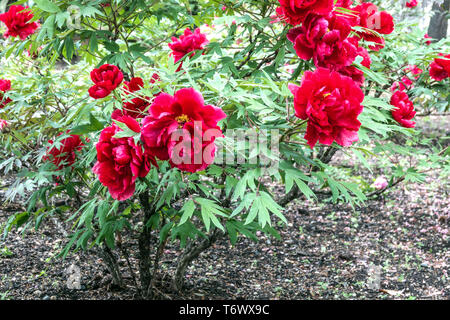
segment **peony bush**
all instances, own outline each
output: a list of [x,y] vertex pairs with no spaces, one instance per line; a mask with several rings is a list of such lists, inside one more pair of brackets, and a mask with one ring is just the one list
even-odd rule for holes
[[[288,221],[282,213],[290,203],[302,207],[306,201],[342,202],[356,207],[403,181],[423,181],[427,172],[439,168],[448,173],[448,148],[425,137],[416,127],[417,117],[449,112],[450,43],[445,39],[438,42],[428,37],[416,26],[395,19],[399,14],[417,5],[414,1],[393,9],[385,3],[321,0],[301,1],[175,1],[122,0],[62,1],[39,0],[31,7],[12,5],[0,17],[2,23],[0,91],[0,169],[14,180],[6,193],[7,201],[26,199],[26,210],[12,214],[3,230],[4,237],[13,227],[36,228],[52,217],[72,226],[73,231],[59,255],[64,258],[74,250],[94,250],[101,256],[118,286],[125,285],[118,263],[119,256],[125,258],[136,289],[143,298],[157,298],[156,288],[163,285],[159,276],[160,262],[169,241],[179,245],[179,257],[171,281],[172,290],[182,291],[187,268],[220,238],[226,237],[234,245],[242,235],[256,241],[261,232],[282,240],[277,228]],[[383,173],[381,178],[366,181],[344,166],[346,161]],[[136,247],[138,264],[130,264],[128,246]],[[274,185],[283,186],[283,196],[275,194]],[[409,157],[409,161],[390,161],[399,155]]]

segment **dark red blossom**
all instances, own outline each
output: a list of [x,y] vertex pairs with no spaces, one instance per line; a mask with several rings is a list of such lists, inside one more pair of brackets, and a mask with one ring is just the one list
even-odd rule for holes
[[134,77],[136,78],[132,78],[129,82],[127,81],[124,82],[125,91],[127,92],[131,92],[132,93],[138,91],[144,87],[144,83],[143,79],[139,77]]
[[391,106],[392,105],[396,107],[391,111],[393,117],[398,123],[404,127],[409,128],[414,128],[416,123],[410,120],[415,116],[416,112],[415,113],[413,103],[409,99],[408,95],[403,91],[396,91],[392,96],[390,102]]
[[[140,144],[136,144],[133,137],[114,138],[116,134],[123,130],[115,123],[111,126],[106,128],[101,132],[99,141],[96,146],[97,152],[97,162],[93,168],[93,172],[98,176],[100,182],[107,187],[112,197],[117,200],[121,201],[129,199],[134,193],[135,189],[135,182],[138,177],[145,177],[151,168],[152,164],[156,165],[155,159],[149,153],[145,152]],[[140,125],[135,119],[125,116],[119,120],[123,123],[131,130],[140,134]]]
[[333,0],[278,0],[280,5],[276,10],[277,16],[282,20],[291,25],[296,26],[302,23],[305,19],[309,13],[327,16],[333,9]]
[[335,141],[342,146],[350,146],[353,142],[358,141],[358,131],[361,125],[357,118],[363,109],[362,102],[364,98],[363,92],[351,78],[342,75],[324,68],[319,68],[314,72],[306,71],[301,82],[301,86],[289,85],[290,90],[294,96],[294,103],[295,115],[299,118],[308,122],[305,138],[312,149],[318,141],[323,144],[330,145]]
[[[353,65],[342,67],[336,70],[341,74],[347,76],[351,78],[361,87],[364,83],[365,79],[364,72],[357,68]],[[356,37],[346,38],[351,44],[355,46],[356,50],[356,55],[362,58],[361,65],[369,69],[370,69],[371,65],[371,60],[370,56],[368,52],[365,48],[359,46],[359,39]]]
[[24,7],[20,5],[12,5],[7,13],[0,14],[0,20],[7,26],[7,30],[4,35],[5,38],[10,37],[20,37],[21,40],[25,40],[28,36],[34,33],[39,26],[38,22],[29,22],[34,17],[31,11],[28,7]]
[[310,14],[306,18],[301,27],[297,27],[292,29],[288,31],[287,37],[293,44],[297,54],[301,59],[306,60],[311,59],[314,55],[317,45],[328,30],[329,23],[327,19],[320,15]]
[[183,171],[194,172],[206,169],[214,160],[216,147],[214,142],[216,137],[222,136],[222,132],[216,124],[227,116],[220,108],[210,105],[205,105],[202,95],[192,88],[177,90],[174,96],[164,93],[157,96],[149,109],[150,115],[143,119],[142,138],[145,144],[145,148],[162,160],[170,160],[171,165]]
[[5,92],[10,90],[11,88],[11,82],[10,80],[0,79],[0,109],[4,107],[13,100],[9,99],[11,98],[5,98],[4,95]]
[[[424,42],[428,45],[431,45],[432,43],[432,41],[431,40],[427,40]],[[426,39],[434,39],[431,37],[427,34],[425,34],[424,37]]]
[[445,79],[450,77],[450,54],[445,55],[441,53],[438,55],[444,57],[442,58],[436,58],[431,64],[429,73],[432,78],[437,81],[441,81]]
[[[48,141],[50,145],[47,149],[47,154],[42,158],[46,161],[51,161],[57,168],[57,170],[61,170],[74,164],[76,157],[76,152],[79,152],[85,144],[79,135],[70,135],[69,137],[65,138],[58,142],[54,142],[52,139]],[[69,129],[65,134],[70,134]],[[60,137],[63,133],[58,134]]]
[[347,66],[340,69],[338,71],[340,74],[351,78],[358,86],[363,86],[365,80],[364,73],[364,72],[352,65],[351,66]]
[[334,71],[350,66],[358,55],[357,48],[354,44],[347,39],[351,31],[351,25],[345,17],[334,14],[324,17],[313,14],[309,14],[302,25],[289,31],[288,35],[288,39],[294,43],[294,48],[301,59],[308,60],[313,58],[316,66],[328,68]]
[[[112,119],[117,119],[125,115],[127,115],[135,119],[142,118],[146,115],[145,111],[147,110],[151,103],[152,98],[147,96],[143,97],[135,94],[144,87],[144,82],[142,78],[137,77],[132,79],[128,82],[124,82],[125,93],[128,95],[134,96],[134,98],[128,99],[125,101],[122,109],[116,109],[112,114]],[[149,83],[153,84],[160,80],[159,75],[154,73]]]
[[123,80],[123,74],[117,66],[109,64],[105,64],[97,69],[92,70],[90,74],[91,78],[95,85],[89,89],[89,93],[92,98],[97,99],[103,98],[109,95],[112,91],[118,87]]

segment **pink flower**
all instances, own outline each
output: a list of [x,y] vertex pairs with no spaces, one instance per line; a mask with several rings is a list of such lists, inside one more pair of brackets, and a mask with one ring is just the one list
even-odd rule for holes
[[[199,28],[195,29],[193,33],[188,27],[179,38],[172,37],[172,42],[168,44],[170,49],[172,50],[172,54],[174,58],[175,64],[179,61],[185,56],[190,53],[190,57],[194,56],[196,50],[203,50],[209,42],[207,39],[205,34],[202,34]],[[177,71],[181,70],[181,63],[180,65]]]
[[416,76],[414,78],[417,80],[419,77],[423,72],[423,70],[419,68],[415,65],[409,65],[404,68],[405,73],[406,72],[411,72],[411,73]]
[[24,7],[20,5],[12,5],[7,13],[0,14],[0,20],[7,26],[7,30],[4,35],[4,37],[15,37],[19,36],[21,40],[25,40],[28,36],[34,33],[39,26],[38,22],[28,22],[34,17],[31,11],[28,7]]
[[301,86],[290,84],[289,87],[294,96],[294,103],[295,115],[302,120],[307,120],[308,124],[305,138],[312,149],[318,141],[323,144],[330,145],[335,141],[342,146],[350,146],[353,142],[358,141],[358,131],[361,125],[357,118],[363,109],[362,102],[364,98],[363,92],[351,78],[342,75],[324,68],[319,68],[314,72],[306,71],[302,80]]
[[413,82],[412,80],[405,76],[403,76],[400,82],[394,82],[390,89],[392,93],[393,92],[399,90],[401,91],[408,90],[412,89],[414,87]]
[[372,185],[375,188],[379,190],[385,189],[388,185],[388,182],[384,176],[381,176],[377,178]]
[[416,0],[410,0],[410,1],[406,3],[406,7],[411,8],[416,7],[418,5],[418,1]]
[[[425,34],[424,37],[426,39],[434,39],[432,38],[427,34]],[[425,43],[428,45],[431,45],[432,43],[432,41],[431,40],[427,40]]]
[[172,167],[176,167],[183,171],[194,172],[204,170],[213,162],[215,154],[215,138],[222,136],[222,132],[216,124],[227,116],[220,108],[209,105],[205,105],[202,95],[192,88],[179,89],[174,96],[164,93],[157,96],[149,109],[150,115],[143,119],[142,137],[146,150],[155,155],[162,160],[170,160]]
[[3,131],[4,128],[5,130],[6,126],[7,128],[9,124],[6,120],[0,119],[0,131]]

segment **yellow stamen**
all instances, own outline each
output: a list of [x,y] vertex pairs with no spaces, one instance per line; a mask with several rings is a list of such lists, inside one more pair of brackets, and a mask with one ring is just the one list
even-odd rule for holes
[[183,114],[180,116],[179,116],[175,119],[178,123],[183,124],[189,121],[189,117],[187,115]]
[[188,116],[184,114],[180,115],[182,116],[175,117],[177,118],[175,119],[179,124],[178,128],[180,129],[183,128],[184,123],[188,122],[190,120]]

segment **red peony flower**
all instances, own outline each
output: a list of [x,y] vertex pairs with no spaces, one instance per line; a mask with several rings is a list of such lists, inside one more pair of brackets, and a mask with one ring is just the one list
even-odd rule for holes
[[134,77],[136,78],[132,78],[129,82],[127,81],[124,82],[125,91],[128,93],[132,93],[138,91],[144,87],[144,83],[142,78],[138,77]]
[[90,87],[88,91],[90,96],[95,99],[99,99],[104,98],[110,94],[112,92],[105,88],[98,85],[93,85],[95,86]]
[[[414,84],[412,80],[411,80],[409,76],[403,76],[399,82],[394,82],[392,86],[391,87],[391,92],[394,92],[398,90],[402,91],[407,90],[414,88]],[[407,74],[410,73],[414,76],[415,81],[419,78],[421,73],[423,73],[423,70],[419,68],[415,65],[408,65],[403,69]]]
[[324,68],[319,68],[314,72],[306,71],[302,80],[301,86],[289,85],[290,90],[294,96],[294,103],[295,113],[297,117],[304,120],[308,120],[308,124],[305,138],[312,149],[318,141],[323,144],[330,145],[335,141],[342,146],[350,146],[353,142],[358,141],[358,131],[361,125],[357,118],[363,109],[362,102],[364,98],[363,92],[351,78],[342,75]]
[[[97,152],[97,163],[93,166],[93,171],[98,177],[101,183],[107,187],[112,197],[117,200],[121,201],[129,199],[134,193],[135,189],[135,182],[138,177],[145,177],[148,173],[152,164],[156,166],[156,162],[153,156],[143,150],[141,144],[136,144],[133,137],[115,138],[116,134],[122,131],[116,123],[111,126],[106,128],[101,132],[99,140],[96,146]],[[125,115],[119,120],[134,132],[139,133],[140,129],[139,123],[134,119]]]
[[149,100],[151,99],[148,97],[143,98],[139,97],[135,97],[137,98],[134,98],[130,101],[124,103],[122,110],[116,109],[112,114],[111,118],[116,120],[120,118],[125,115],[129,116],[136,119],[142,118],[145,116],[145,112],[150,104]]
[[317,45],[328,30],[329,23],[327,19],[322,16],[314,14],[309,14],[306,18],[301,27],[297,27],[292,29],[288,31],[287,37],[294,45],[296,52],[299,57],[304,60],[308,60],[312,58],[315,52]]
[[276,9],[277,15],[284,21],[294,26],[301,24],[309,13],[313,13],[326,16],[333,10],[333,0],[278,0],[281,6]]
[[170,160],[172,167],[176,167],[183,171],[194,172],[204,170],[214,161],[215,151],[215,138],[222,136],[222,132],[216,124],[227,116],[220,108],[204,104],[203,96],[192,88],[177,90],[174,96],[164,93],[157,96],[149,109],[150,115],[143,119],[142,139],[147,150],[162,160]]
[[403,76],[400,82],[394,82],[392,86],[391,87],[391,92],[394,92],[398,90],[402,91],[411,89],[414,87],[413,82],[413,81],[406,76]]
[[358,37],[353,37],[346,39],[357,48],[357,56],[359,56],[363,58],[362,62],[361,60],[361,65],[365,66],[365,67],[370,69],[371,65],[371,60],[369,52],[364,48],[359,46],[359,41]]
[[[121,110],[117,109],[113,111],[111,118],[116,120],[120,118],[125,115],[127,115],[135,119],[142,118],[146,115],[145,112],[148,108],[150,104],[152,98],[148,97],[143,97],[137,96],[129,101],[125,102]],[[125,93],[130,94],[135,93],[145,86],[142,78],[137,77],[131,79],[130,82],[125,82]],[[149,83],[153,84],[160,80],[159,75],[154,73]]]
[[408,73],[411,72],[411,73],[416,76],[414,78],[417,80],[423,72],[423,70],[419,68],[415,65],[407,65],[404,69],[404,71]]
[[150,83],[153,84],[157,82],[161,81],[161,80],[160,76],[156,73],[153,73],[152,77],[151,78]]
[[97,99],[103,98],[109,95],[112,91],[118,87],[123,80],[123,74],[117,66],[111,65],[109,64],[105,64],[96,69],[90,72],[91,80],[96,84],[89,89],[89,93],[92,98]]
[[9,91],[11,88],[11,82],[10,80],[0,79],[0,109],[1,109],[6,106],[6,105],[12,101],[10,98],[4,98],[4,92]]
[[[85,144],[82,140],[79,135],[70,135],[69,137],[65,138],[57,143],[52,140],[48,140],[51,146],[47,148],[47,154],[43,158],[43,160],[53,162],[57,169],[57,170],[61,170],[74,164],[76,157],[76,152],[79,152]],[[66,134],[70,134],[70,130],[66,130]],[[58,134],[60,137],[63,133]]]
[[[426,39],[434,39],[432,38],[427,34],[425,34],[424,37]],[[432,41],[431,40],[427,40],[425,43],[428,45],[431,45],[432,43]]]
[[338,70],[344,67],[351,65],[357,56],[357,49],[347,38],[351,30],[351,26],[345,18],[334,15],[329,20],[329,30],[323,37],[321,41],[317,46],[314,58],[315,65],[318,66],[328,68],[332,70]]
[[39,26],[38,22],[29,22],[33,17],[32,13],[28,7],[24,7],[20,5],[12,5],[7,13],[0,14],[0,20],[7,26],[7,30],[4,35],[5,38],[10,37],[15,37],[19,36],[21,40],[25,40],[28,36],[34,33]]
[[384,11],[380,12],[375,4],[369,2],[365,2],[358,6],[351,9],[359,14],[360,21],[359,22],[360,26],[373,30],[381,34],[391,34],[394,30],[394,26],[393,17],[388,13]]
[[[125,102],[122,110],[115,110],[112,115],[112,119],[117,119],[123,116],[124,114],[136,119],[145,117],[144,113],[150,104],[150,97],[135,97],[129,101]],[[145,86],[142,78],[137,77],[131,79],[130,82],[125,82],[125,93],[130,94],[135,93]]]
[[[347,15],[348,19],[352,22],[353,25],[358,25],[365,28],[373,30],[380,34],[389,34],[393,32],[394,28],[394,24],[393,17],[388,13],[384,11],[379,12],[377,6],[369,2],[365,2],[360,5],[350,9],[354,11],[359,15],[359,19],[355,19],[354,17]],[[358,34],[367,41],[373,42],[376,44],[368,47],[372,49],[377,51],[384,47],[384,38],[368,31],[366,32],[359,32]]]
[[333,14],[326,18],[315,14],[309,14],[306,18],[302,26],[290,30],[287,36],[289,40],[293,42],[296,52],[301,59],[308,60],[313,57],[315,65],[319,67],[325,67],[335,71],[351,65],[357,56],[357,48],[347,38],[351,31],[351,26],[346,18]]
[[394,119],[400,124],[404,127],[409,128],[414,128],[416,123],[410,120],[415,116],[416,112],[415,113],[413,103],[409,99],[408,95],[403,91],[396,91],[391,98],[390,104],[396,107],[391,111]]
[[364,72],[352,65],[339,69],[338,71],[340,74],[351,78],[357,85],[361,87],[364,83],[365,79],[364,74]]
[[413,8],[417,6],[418,5],[418,1],[416,0],[411,0],[408,2],[406,2],[406,7],[411,8]]
[[[172,42],[168,44],[169,48],[172,50],[172,54],[176,63],[189,53],[191,53],[190,57],[194,56],[196,50],[203,50],[209,42],[207,39],[205,34],[201,33],[200,29],[198,28],[194,30],[194,34],[188,27],[179,38],[172,37]],[[182,65],[181,63],[177,71],[181,70]]]
[[448,54],[444,56],[444,54],[440,53],[439,56],[443,56],[444,58],[445,59],[440,58],[436,58],[431,64],[429,73],[432,78],[437,81],[441,81],[449,77],[450,77],[450,54]]
[[350,8],[352,6],[353,2],[353,0],[337,0],[335,4],[336,7],[346,8]]
[[11,89],[11,81],[9,80],[4,79],[0,79],[0,91],[5,92]]

